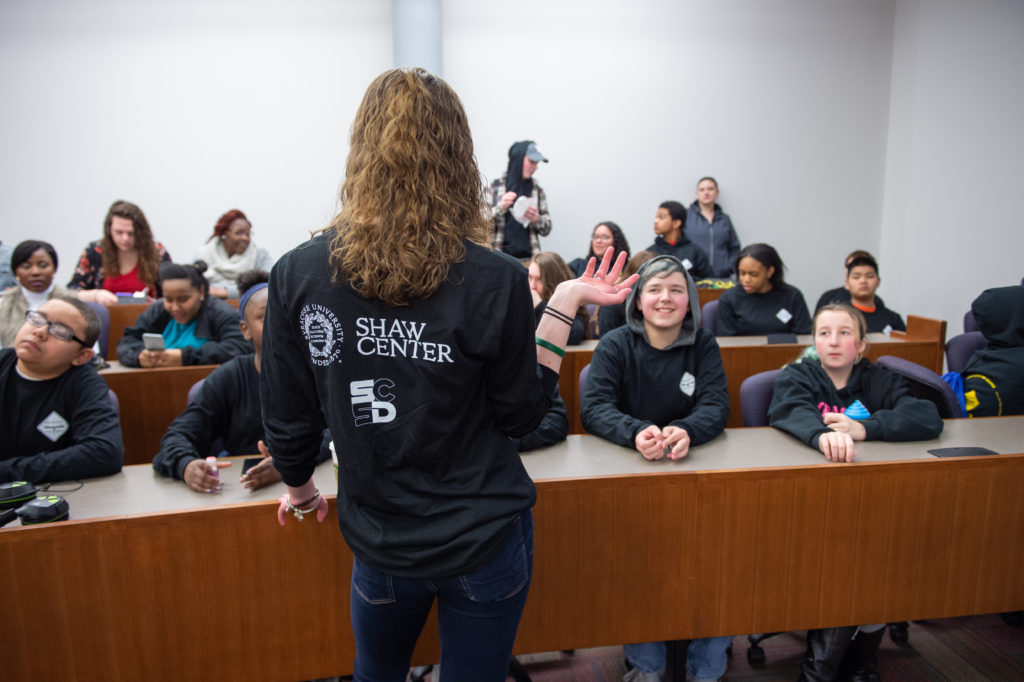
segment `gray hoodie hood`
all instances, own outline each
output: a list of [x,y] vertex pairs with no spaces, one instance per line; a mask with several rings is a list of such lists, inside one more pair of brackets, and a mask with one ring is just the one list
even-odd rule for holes
[[639,270],[640,278],[629,294],[625,303],[627,325],[635,333],[639,334],[646,342],[650,343],[645,330],[643,315],[637,305],[642,287],[651,277],[645,277],[645,272],[651,272],[651,268],[657,268],[659,263],[670,261],[674,263],[685,276],[689,303],[689,313],[684,319],[678,336],[665,350],[682,346],[694,345],[697,331],[700,327],[701,315],[698,292],[693,280],[683,265],[676,257],[669,255],[662,255],[651,259]]

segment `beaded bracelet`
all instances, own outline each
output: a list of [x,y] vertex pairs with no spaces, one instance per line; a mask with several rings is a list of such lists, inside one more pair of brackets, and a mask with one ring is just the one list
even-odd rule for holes
[[296,519],[302,521],[305,514],[310,514],[318,509],[321,496],[318,490],[310,500],[298,506],[291,504],[290,496],[286,496],[286,507],[285,512],[292,512]]

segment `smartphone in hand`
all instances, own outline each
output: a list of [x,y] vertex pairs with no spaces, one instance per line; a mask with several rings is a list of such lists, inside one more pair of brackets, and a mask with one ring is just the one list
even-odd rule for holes
[[143,333],[143,341],[145,350],[156,351],[161,351],[165,350],[164,340],[161,334],[151,333]]

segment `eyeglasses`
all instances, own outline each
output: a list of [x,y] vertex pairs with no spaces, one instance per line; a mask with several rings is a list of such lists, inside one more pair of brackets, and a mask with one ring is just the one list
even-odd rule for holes
[[48,329],[48,334],[61,341],[76,341],[84,347],[88,345],[86,342],[74,335],[73,330],[68,326],[62,323],[49,321],[45,315],[35,310],[30,310],[26,312],[26,321],[34,327],[39,328],[46,326]]

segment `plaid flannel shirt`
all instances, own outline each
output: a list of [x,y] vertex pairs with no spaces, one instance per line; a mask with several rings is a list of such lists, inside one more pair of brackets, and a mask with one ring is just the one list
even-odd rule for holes
[[[500,179],[494,180],[489,187],[485,190],[488,194],[494,225],[494,234],[492,244],[494,249],[500,251],[504,241],[505,214],[507,210],[500,207],[500,201],[506,190],[505,184],[507,174],[503,173]],[[538,236],[547,236],[550,232],[552,226],[545,193],[538,183],[534,181],[534,193],[530,196],[536,196],[539,215],[538,219],[530,223],[527,228],[529,236],[532,254],[536,254],[541,250]]]

